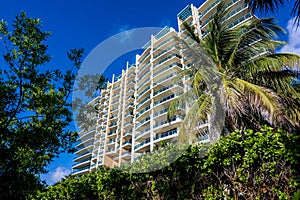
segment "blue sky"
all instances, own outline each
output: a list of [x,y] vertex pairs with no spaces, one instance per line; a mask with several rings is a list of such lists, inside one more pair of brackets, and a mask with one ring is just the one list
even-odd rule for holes
[[[42,19],[43,23],[43,28],[51,32],[51,36],[48,40],[49,52],[53,57],[52,61],[50,65],[54,67],[68,68],[69,62],[67,61],[65,52],[69,49],[83,47],[85,50],[85,56],[102,41],[115,34],[129,29],[143,27],[160,27],[169,26],[173,27],[177,30],[177,20],[176,15],[187,5],[191,3],[198,7],[204,0],[197,1],[195,0],[182,0],[178,1],[164,0],[139,1],[135,0],[119,1],[85,0],[63,0],[44,0],[46,1],[30,0],[25,1],[17,0],[2,0],[0,8],[0,18],[11,23],[15,15],[19,13],[23,10],[31,17],[37,17]],[[300,53],[300,27],[297,31],[292,31],[292,26],[290,12],[293,4],[289,4],[279,10],[279,12],[270,14],[270,16],[274,16],[278,20],[278,24],[285,28],[289,28],[289,34],[279,38],[290,42],[290,45],[283,47],[281,51],[286,51]],[[49,173],[43,176],[47,183],[52,184],[56,182],[63,176],[70,173],[73,155],[68,154],[62,154],[59,158],[55,159],[48,168]],[[125,65],[126,58],[123,56],[111,65],[108,75],[114,71],[118,74]],[[128,59],[132,61],[132,54]]]

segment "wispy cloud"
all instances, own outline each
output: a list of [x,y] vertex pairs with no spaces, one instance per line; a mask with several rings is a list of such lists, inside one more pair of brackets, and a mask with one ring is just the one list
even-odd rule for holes
[[298,54],[300,55],[300,26],[294,23],[295,22],[295,18],[293,18],[289,20],[286,29],[287,27],[288,35],[288,44],[282,47],[279,52],[288,52]]
[[118,38],[119,38],[120,42],[123,43],[128,40],[132,38],[133,36],[133,32],[131,31],[127,31],[133,29],[133,27],[131,27],[127,24],[114,24],[112,30],[112,35],[119,34],[120,34]]
[[53,184],[59,182],[61,179],[70,174],[71,171],[68,169],[64,167],[57,167],[55,170],[55,171],[49,173],[49,176],[47,182],[51,184]]

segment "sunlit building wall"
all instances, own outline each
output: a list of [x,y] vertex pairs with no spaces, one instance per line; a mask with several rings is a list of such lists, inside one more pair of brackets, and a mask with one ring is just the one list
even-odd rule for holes
[[[100,96],[96,98],[90,103],[95,105],[99,112],[94,116],[97,120],[95,126],[86,131],[79,132],[79,144],[75,147],[78,148],[72,169],[73,173],[79,175],[88,172],[95,171],[101,164],[109,167],[118,166],[126,162],[132,162],[139,156],[152,151],[163,141],[175,143],[178,141],[178,135],[179,127],[185,115],[185,111],[180,112],[168,121],[167,118],[167,113],[170,102],[187,90],[189,86],[185,79],[175,81],[178,72],[183,69],[189,66],[189,61],[184,59],[176,44],[176,37],[183,39],[188,41],[187,31],[183,24],[184,22],[194,27],[197,35],[201,38],[206,37],[209,33],[208,24],[212,19],[220,0],[207,0],[198,8],[193,5],[188,5],[177,15],[178,23],[178,32],[173,28],[165,27],[158,33],[152,36],[149,42],[143,46],[144,52],[140,55],[137,54],[135,64],[131,65],[129,63],[118,77],[113,76],[112,81],[107,84],[107,88],[102,90]],[[246,4],[239,0],[227,0],[228,17],[224,22],[230,28],[232,28],[246,22],[253,17]],[[208,141],[207,134],[200,140]],[[207,128],[209,124],[203,124],[202,128]],[[191,39],[191,46],[193,42]]]

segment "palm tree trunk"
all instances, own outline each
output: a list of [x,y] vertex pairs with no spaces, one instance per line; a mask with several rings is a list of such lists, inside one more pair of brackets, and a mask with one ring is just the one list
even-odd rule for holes
[[221,82],[220,80],[217,89],[216,89],[211,92],[212,98],[211,113],[208,119],[209,125],[209,139],[211,144],[213,144],[219,141],[220,140],[220,136],[225,125],[225,98],[223,90],[224,86]]

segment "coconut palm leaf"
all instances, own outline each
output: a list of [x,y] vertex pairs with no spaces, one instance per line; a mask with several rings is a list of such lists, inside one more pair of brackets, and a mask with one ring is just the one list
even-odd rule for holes
[[[250,8],[254,11],[258,10],[262,12],[273,12],[277,11],[280,7],[284,6],[285,3],[290,2],[287,0],[249,0],[245,0],[246,3],[249,4]],[[291,12],[291,15],[296,16],[296,20],[295,23],[299,24],[300,14],[300,0],[295,0],[295,2],[293,8]]]
[[[263,123],[291,130],[299,126],[300,112],[300,89],[293,84],[293,80],[299,75],[293,68],[300,63],[300,56],[292,54],[274,53],[274,49],[285,43],[284,42],[275,40],[278,33],[284,32],[283,29],[275,24],[273,19],[258,19],[254,18],[248,22],[231,30],[226,23],[226,16],[227,14],[226,5],[220,3],[217,8],[217,13],[209,25],[210,33],[204,40],[199,39],[192,28],[186,28],[190,31],[189,35],[197,41],[198,43],[190,45],[190,43],[184,40],[177,39],[182,51],[185,62],[190,64],[191,67],[181,73],[181,78],[187,75],[189,76],[189,83],[193,89],[185,94],[185,93],[171,104],[169,114],[173,116],[178,108],[188,110],[186,116],[180,129],[180,136],[181,140],[191,138],[190,134],[194,132],[197,120],[209,119],[210,137],[212,143],[218,140],[219,136],[224,130],[222,126],[222,113],[225,113],[224,120],[227,125],[226,129],[254,127],[259,128],[259,124]],[[195,95],[194,101],[190,101],[194,98],[190,95]],[[288,105],[293,102],[293,106]],[[191,106],[190,102],[194,102]]]
[[245,0],[245,2],[249,4],[250,7],[254,10],[258,9],[258,10],[266,12],[272,11],[271,12],[277,11],[279,7],[283,6],[284,2],[283,0]]
[[[203,124],[207,119],[207,117],[210,112],[211,98],[209,95],[205,94],[201,94],[197,100],[193,103],[186,115],[182,123],[181,124],[179,131],[179,142],[182,143],[191,143],[195,142],[196,138],[196,132],[198,135],[202,135],[206,134],[205,129],[198,129],[194,128],[197,127],[197,123]],[[170,109],[174,108],[170,107]],[[194,116],[197,115],[197,117]]]

